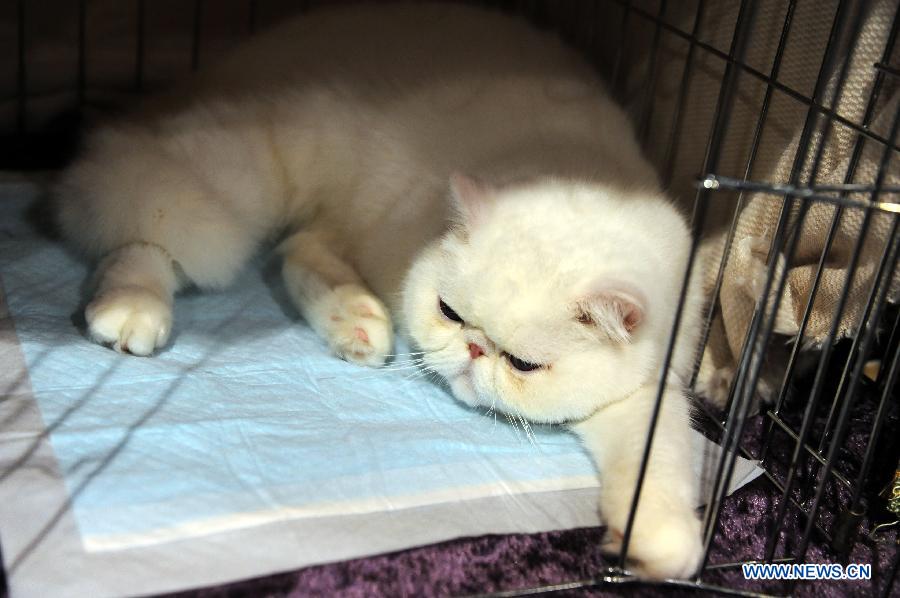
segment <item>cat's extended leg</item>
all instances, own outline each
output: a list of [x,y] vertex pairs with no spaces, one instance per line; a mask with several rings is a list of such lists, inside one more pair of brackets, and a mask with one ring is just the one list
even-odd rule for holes
[[323,241],[313,233],[299,232],[287,239],[281,246],[284,257],[282,274],[289,294],[295,305],[313,329],[325,340],[337,355],[351,362],[369,366],[378,366],[383,364],[391,350],[393,339],[392,325],[388,311],[384,305],[365,285],[354,269],[329,249]]
[[[629,566],[641,575],[657,578],[683,578],[695,572],[702,554],[700,523],[695,510],[698,484],[692,465],[694,458],[687,400],[678,388],[670,388],[665,393],[628,549]],[[601,476],[601,514],[608,526],[607,551],[617,554],[629,514],[657,390],[656,385],[647,385],[628,398],[603,408],[588,419],[573,426],[574,431],[581,437],[596,463]]]
[[148,355],[166,343],[172,327],[172,304],[174,294],[178,288],[178,282],[171,259],[167,252],[159,246],[143,243],[132,243],[111,252],[99,263],[95,274],[97,281],[94,297],[84,311],[89,333],[98,342],[111,344],[115,350],[127,352],[137,355]]
[[[116,208],[113,192],[89,194],[92,189],[82,190],[60,206],[60,222],[67,236],[93,253],[105,251],[95,270],[93,295],[85,310],[85,318],[90,336],[97,341],[136,355],[149,355],[166,343],[172,327],[173,296],[183,282],[189,281],[203,289],[220,288],[229,284],[253,251],[259,238],[265,234],[261,227],[255,229],[239,221],[227,206],[189,185],[176,185],[178,177],[172,176],[167,185],[155,180],[146,181],[137,205]],[[178,172],[161,168],[160,172]],[[96,200],[92,205],[86,198]]]

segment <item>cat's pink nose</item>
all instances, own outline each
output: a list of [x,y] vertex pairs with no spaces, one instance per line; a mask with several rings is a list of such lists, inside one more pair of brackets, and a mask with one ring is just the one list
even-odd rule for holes
[[475,359],[480,356],[484,355],[484,351],[482,347],[475,343],[468,343],[468,347],[471,359]]

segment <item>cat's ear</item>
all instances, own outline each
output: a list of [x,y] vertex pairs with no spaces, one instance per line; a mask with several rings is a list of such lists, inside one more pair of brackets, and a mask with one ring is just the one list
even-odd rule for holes
[[483,217],[489,196],[493,193],[494,189],[488,184],[475,178],[457,172],[450,176],[450,193],[454,208],[460,223],[466,226],[476,223]]
[[618,281],[605,280],[594,285],[588,293],[576,302],[575,309],[577,320],[587,326],[591,326],[615,342],[629,342],[634,331],[642,324],[645,311],[646,302],[642,293],[632,285]]

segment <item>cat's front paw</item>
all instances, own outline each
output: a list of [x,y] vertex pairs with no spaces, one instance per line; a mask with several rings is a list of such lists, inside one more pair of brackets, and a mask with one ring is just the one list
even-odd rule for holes
[[[692,512],[687,516],[681,517],[673,513],[669,519],[651,525],[643,524],[634,528],[629,544],[627,568],[640,577],[656,579],[683,579],[697,572],[703,553],[699,522]],[[612,556],[617,556],[621,548],[622,531],[610,527],[602,551]]]
[[391,350],[393,339],[392,324],[387,310],[383,303],[364,288],[354,285],[343,285],[334,289],[331,302],[327,310],[327,339],[332,350],[345,360],[365,366],[376,367],[384,364]]
[[142,356],[150,355],[156,349],[163,346],[168,339],[172,326],[172,310],[170,305],[152,292],[139,286],[128,286],[108,290],[94,298],[85,309],[85,317],[91,337],[98,342],[111,345],[116,351],[127,352]]
[[734,372],[733,368],[726,367],[716,368],[712,366],[707,367],[705,359],[698,374],[694,389],[697,395],[704,398],[717,407],[721,409],[727,405],[729,393]]

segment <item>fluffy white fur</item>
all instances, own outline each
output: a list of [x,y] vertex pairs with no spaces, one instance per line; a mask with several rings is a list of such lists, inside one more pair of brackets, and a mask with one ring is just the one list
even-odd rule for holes
[[[59,186],[58,218],[66,236],[98,261],[96,291],[85,312],[91,336],[120,350],[147,356],[169,342],[174,294],[187,282],[206,289],[226,286],[264,239],[283,234],[284,282],[299,311],[337,355],[364,365],[382,365],[394,343],[390,313],[425,354],[425,364],[446,378],[458,399],[538,421],[571,423],[595,459],[603,479],[602,511],[609,524],[612,549],[625,524],[689,246],[689,230],[662,195],[621,110],[612,103],[585,63],[557,41],[510,18],[465,7],[421,4],[336,9],[296,20],[255,39],[187,87],[158,100],[134,116],[96,131]],[[638,572],[655,577],[689,575],[697,566],[700,550],[687,402],[683,390],[696,333],[697,297],[692,292],[685,316],[683,340],[673,365],[629,551]],[[527,373],[514,368],[510,356],[542,366]],[[440,311],[439,296],[465,321],[458,323]]]
[[[603,478],[602,512],[610,527],[608,549],[617,549],[629,511],[658,386],[658,378],[672,326],[690,244],[689,232],[676,210],[652,189],[629,191],[595,182],[575,182],[550,178],[497,189],[473,188],[455,194],[461,206],[458,226],[424,251],[411,268],[405,287],[403,313],[411,337],[424,352],[425,365],[446,378],[455,396],[473,406],[484,406],[537,422],[570,423],[590,451]],[[683,389],[693,362],[692,348],[697,341],[699,300],[694,284],[682,326],[683,331],[670,373],[629,551],[641,573],[656,577],[689,575],[696,568],[701,549],[699,524],[692,510],[696,502],[688,408]],[[524,372],[514,367],[508,355],[542,367]],[[438,305],[438,296],[463,323],[447,316]],[[470,343],[483,349],[483,355],[469,351]]]

